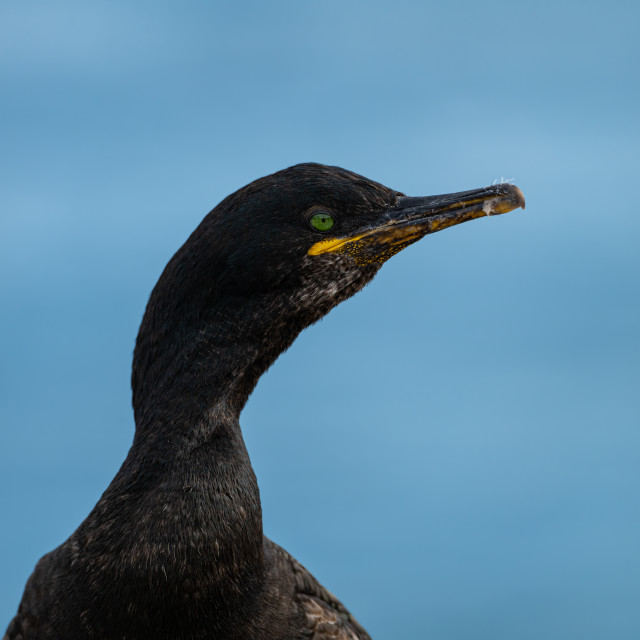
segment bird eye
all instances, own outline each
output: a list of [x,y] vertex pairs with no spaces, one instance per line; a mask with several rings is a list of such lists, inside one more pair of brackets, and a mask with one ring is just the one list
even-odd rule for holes
[[319,231],[324,232],[328,231],[332,229],[335,223],[335,219],[329,213],[325,212],[319,212],[312,215],[309,219],[309,223],[314,229]]

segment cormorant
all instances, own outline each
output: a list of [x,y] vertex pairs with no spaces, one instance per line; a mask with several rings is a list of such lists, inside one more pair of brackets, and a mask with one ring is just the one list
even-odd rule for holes
[[441,196],[410,197],[342,168],[302,163],[257,180],[224,199],[206,217],[169,262],[151,294],[138,335],[133,358],[132,385],[136,429],[133,444],[120,470],[89,515],[66,542],[42,558],[29,579],[17,614],[6,631],[8,640],[107,640],[223,640],[366,639],[370,637],[346,608],[288,553],[263,535],[259,489],[240,430],[239,415],[260,376],[303,330],[367,284],[389,257],[428,234],[471,219],[525,207],[520,189],[507,183]]

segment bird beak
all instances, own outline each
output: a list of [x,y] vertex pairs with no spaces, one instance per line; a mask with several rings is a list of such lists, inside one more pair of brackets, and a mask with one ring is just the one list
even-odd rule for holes
[[407,246],[427,235],[457,224],[481,217],[502,214],[520,207],[525,208],[525,199],[520,189],[513,184],[503,183],[479,189],[437,196],[417,197],[399,196],[394,206],[384,212],[378,221],[369,227],[350,236],[330,238],[315,243],[308,251],[309,256],[330,253],[346,254],[352,256],[359,265],[380,264]]

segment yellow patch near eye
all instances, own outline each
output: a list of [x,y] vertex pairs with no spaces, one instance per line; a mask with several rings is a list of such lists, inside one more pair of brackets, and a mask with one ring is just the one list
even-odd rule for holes
[[[332,252],[347,253],[351,254],[365,248],[365,246],[376,247],[381,251],[385,245],[389,247],[400,244],[404,245],[419,236],[424,235],[418,226],[395,227],[390,226],[386,228],[373,229],[351,237],[332,238],[316,242],[308,251],[308,255],[318,255]],[[379,260],[372,255],[368,261],[384,261],[383,259]]]
[[349,255],[358,265],[363,266],[373,264],[380,264],[399,251],[413,240],[400,237],[391,238],[388,233],[382,233],[378,230],[369,231],[355,236],[344,238],[334,238],[316,242],[308,251],[308,255],[318,255],[330,253]]
[[319,241],[312,245],[308,251],[308,255],[319,255],[321,254],[335,251],[345,244],[355,241],[367,234],[362,234],[362,235],[346,238],[332,238]]

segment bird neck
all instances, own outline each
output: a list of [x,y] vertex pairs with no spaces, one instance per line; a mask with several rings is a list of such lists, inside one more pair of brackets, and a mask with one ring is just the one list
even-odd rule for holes
[[[105,513],[118,512],[118,518],[108,536],[112,553],[119,564],[130,558],[129,581],[136,589],[142,584],[154,584],[153,602],[148,603],[149,611],[161,600],[164,608],[185,605],[172,601],[175,585],[163,574],[187,576],[190,587],[180,586],[181,598],[193,587],[203,597],[223,597],[227,609],[240,612],[242,599],[261,582],[264,571],[262,516],[258,486],[240,430],[239,414],[261,374],[294,339],[306,323],[282,313],[284,306],[261,295],[241,299],[231,298],[199,308],[183,304],[173,307],[165,295],[160,300],[152,293],[136,344],[132,379],[136,434],[126,461],[86,524],[87,540],[92,539],[92,528],[103,522]],[[247,585],[240,594],[235,591],[237,584]]]
[[285,314],[286,303],[275,296],[264,295],[248,298],[229,298],[203,310],[184,308],[171,317],[154,306],[148,308],[142,323],[135,350],[132,379],[134,409],[137,440],[171,443],[174,450],[185,446],[192,447],[201,444],[216,433],[220,415],[237,423],[241,411],[260,377],[282,352],[287,349],[310,319]]
[[178,574],[188,568],[190,575],[208,576],[218,593],[233,593],[234,585],[262,579],[264,568],[262,517],[258,486],[240,431],[239,415],[260,376],[294,340],[300,331],[329,310],[330,304],[311,304],[307,296],[302,303],[296,284],[247,290],[239,283],[218,278],[214,269],[189,270],[193,250],[176,253],[152,292],[139,333],[134,354],[132,385],[136,432],[131,450],[104,503],[109,508],[116,506],[122,514],[121,495],[134,505],[126,520],[134,522],[139,535],[162,554],[162,562],[136,562],[135,566],[173,566]]

